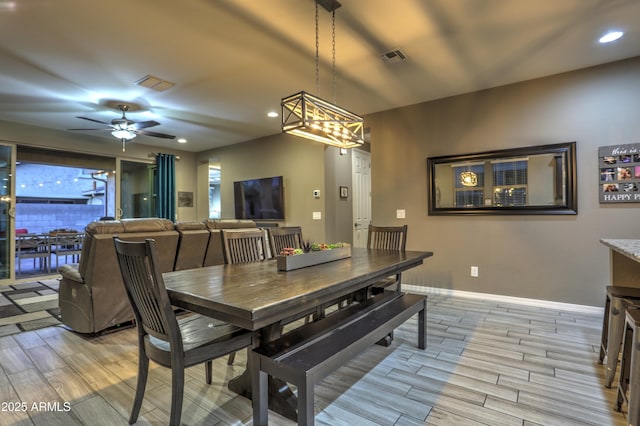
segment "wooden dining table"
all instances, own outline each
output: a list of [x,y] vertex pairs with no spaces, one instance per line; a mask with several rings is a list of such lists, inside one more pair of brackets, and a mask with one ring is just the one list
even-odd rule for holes
[[[363,290],[382,278],[395,275],[420,265],[434,253],[426,251],[393,251],[352,248],[352,257],[290,271],[279,271],[275,260],[240,264],[229,264],[163,273],[163,277],[171,302],[175,306],[228,322],[246,329],[256,331],[254,346],[274,340],[281,336],[284,324],[331,302]],[[296,397],[287,386],[272,380],[269,385],[270,391],[269,408],[292,419],[296,418]],[[228,388],[251,399],[251,362],[243,373],[229,382]]]

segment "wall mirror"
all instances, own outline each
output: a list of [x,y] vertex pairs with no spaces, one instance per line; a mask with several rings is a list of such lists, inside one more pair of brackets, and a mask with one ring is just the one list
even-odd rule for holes
[[472,214],[526,214],[530,215],[549,214],[577,214],[576,142],[564,143],[493,151],[462,155],[431,157],[427,158],[428,180],[428,215]]

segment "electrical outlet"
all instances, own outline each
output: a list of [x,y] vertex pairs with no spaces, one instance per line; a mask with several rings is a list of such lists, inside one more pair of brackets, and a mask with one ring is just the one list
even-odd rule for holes
[[470,273],[471,277],[478,277],[479,275],[479,270],[478,266],[471,266]]

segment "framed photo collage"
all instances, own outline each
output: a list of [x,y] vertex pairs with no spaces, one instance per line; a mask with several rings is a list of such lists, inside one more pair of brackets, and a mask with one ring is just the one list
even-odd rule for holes
[[599,199],[600,203],[621,203],[640,202],[640,144],[630,144],[626,145],[621,145],[604,147],[600,147],[598,152],[599,160],[599,171],[600,175],[599,184],[600,188],[599,193]]

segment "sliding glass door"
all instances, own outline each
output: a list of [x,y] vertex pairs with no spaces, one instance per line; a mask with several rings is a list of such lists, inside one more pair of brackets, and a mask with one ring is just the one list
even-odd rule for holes
[[155,163],[146,163],[120,160],[120,207],[118,210],[118,219],[125,218],[133,218],[152,217],[156,216],[155,209],[154,175],[155,169]]
[[15,145],[0,144],[0,284],[7,282],[13,278],[14,248],[15,244],[14,240],[15,182],[13,178],[15,174]]

